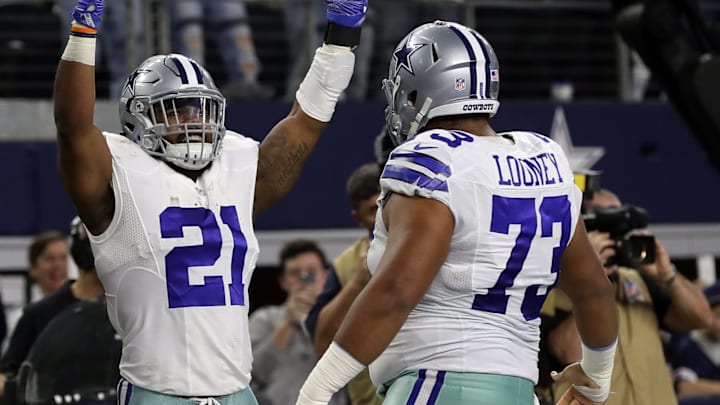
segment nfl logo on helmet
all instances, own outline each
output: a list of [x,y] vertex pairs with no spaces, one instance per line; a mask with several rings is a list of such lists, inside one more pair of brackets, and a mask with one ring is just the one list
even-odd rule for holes
[[460,77],[457,77],[455,83],[455,90],[460,91],[461,91],[465,90],[466,86],[466,83],[464,78]]

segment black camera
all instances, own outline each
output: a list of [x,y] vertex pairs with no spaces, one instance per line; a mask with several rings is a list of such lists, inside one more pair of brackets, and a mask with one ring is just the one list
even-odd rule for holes
[[641,235],[629,234],[634,230],[646,228],[648,223],[648,214],[644,209],[631,205],[623,205],[619,207],[595,207],[592,212],[582,216],[588,231],[596,231],[609,233],[611,238],[615,241],[615,247],[616,255],[609,259],[606,265],[616,265],[635,268],[640,265],[654,263],[656,254],[654,237],[650,235]]
[[311,271],[304,271],[298,276],[298,280],[301,284],[305,285],[314,283],[315,281],[315,273]]

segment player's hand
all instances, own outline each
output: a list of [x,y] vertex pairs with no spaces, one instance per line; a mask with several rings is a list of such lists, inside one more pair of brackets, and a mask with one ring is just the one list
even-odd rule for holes
[[563,395],[558,401],[555,405],[602,405],[602,403],[592,402],[586,398],[573,387],[571,386]]
[[72,15],[74,22],[83,26],[96,30],[98,30],[101,24],[104,5],[102,0],[79,0],[77,6],[73,9]]
[[587,376],[581,367],[579,362],[567,366],[564,370],[559,373],[555,372],[556,371],[551,372],[551,377],[555,383],[569,383],[571,384],[570,388],[566,391],[556,405],[600,405],[603,403],[597,403],[588,399],[577,390],[574,386],[582,386],[590,388],[600,388],[598,384]]
[[368,0],[325,0],[327,12],[326,15],[328,21],[346,27],[360,27],[363,23],[367,12]]

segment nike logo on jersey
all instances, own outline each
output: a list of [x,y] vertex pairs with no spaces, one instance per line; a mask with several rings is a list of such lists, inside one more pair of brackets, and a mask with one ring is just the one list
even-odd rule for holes
[[435,149],[438,147],[434,146],[424,146],[421,144],[416,144],[413,148],[413,150],[418,151],[431,149]]

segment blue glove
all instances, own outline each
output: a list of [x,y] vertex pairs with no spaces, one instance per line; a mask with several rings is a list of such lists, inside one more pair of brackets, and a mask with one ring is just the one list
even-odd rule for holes
[[99,29],[102,19],[103,8],[104,8],[103,0],[79,0],[78,4],[74,9],[72,13],[73,20],[78,24],[95,30]]
[[346,27],[356,28],[361,26],[365,18],[367,12],[368,0],[325,0],[327,11],[326,15],[328,21]]

